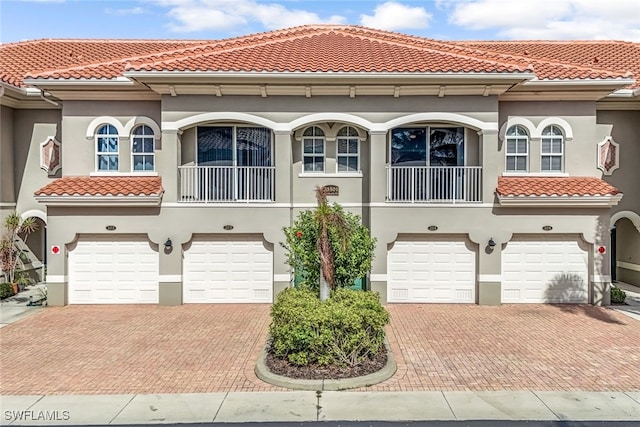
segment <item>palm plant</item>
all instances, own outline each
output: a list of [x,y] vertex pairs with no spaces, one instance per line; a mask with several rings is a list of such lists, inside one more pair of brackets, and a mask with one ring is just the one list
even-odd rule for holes
[[26,244],[27,236],[37,230],[38,226],[34,218],[32,217],[22,220],[18,214],[14,212],[6,217],[4,222],[5,232],[0,240],[0,265],[3,272],[8,283],[13,283],[15,280],[15,273],[18,266],[22,261],[20,257],[21,251],[16,244],[20,237],[23,236],[23,240]]
[[342,211],[330,206],[327,200],[327,191],[325,187],[317,187],[315,191],[318,205],[314,213],[314,218],[318,226],[318,236],[316,245],[320,258],[320,300],[324,301],[328,299],[331,291],[336,289],[335,273],[335,257],[329,235],[331,230],[339,237],[344,249],[349,241],[351,230],[348,222]]

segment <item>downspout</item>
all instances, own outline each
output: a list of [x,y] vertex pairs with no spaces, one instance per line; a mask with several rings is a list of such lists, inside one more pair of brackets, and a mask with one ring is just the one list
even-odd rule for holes
[[57,107],[60,107],[60,104],[50,99],[46,98],[45,93],[45,91],[41,89],[40,92],[40,98],[45,101]]

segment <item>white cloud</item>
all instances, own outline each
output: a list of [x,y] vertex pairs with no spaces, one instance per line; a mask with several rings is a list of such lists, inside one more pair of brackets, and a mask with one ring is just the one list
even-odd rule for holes
[[497,36],[512,39],[613,39],[640,40],[640,2],[636,0],[611,0],[607,1],[597,0],[477,0],[463,1],[453,0],[445,1],[439,0],[439,4],[450,11],[449,21],[458,26],[473,30],[497,30]]
[[423,7],[413,7],[392,1],[388,1],[378,5],[374,10],[374,15],[361,15],[360,20],[361,24],[368,27],[376,28],[386,30],[419,29],[427,28],[432,17]]
[[119,9],[107,8],[106,7],[105,12],[112,15],[121,16],[137,15],[145,13],[144,9],[140,7],[134,7],[132,8]]
[[267,29],[273,29],[310,24],[341,24],[347,21],[345,17],[338,15],[321,18],[318,14],[304,10],[296,9],[290,9],[278,3],[265,3],[254,0],[159,0],[155,3],[169,8],[168,16],[173,20],[169,25],[169,29],[175,32],[190,32],[207,30],[220,31],[230,31],[239,30],[244,33],[246,29],[238,27],[254,24],[258,24]]

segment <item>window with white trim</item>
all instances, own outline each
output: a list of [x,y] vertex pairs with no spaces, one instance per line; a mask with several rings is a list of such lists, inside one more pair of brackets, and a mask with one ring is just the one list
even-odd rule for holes
[[525,128],[519,125],[514,125],[509,128],[506,133],[506,172],[527,172],[528,166],[528,156],[529,136]]
[[355,128],[350,126],[346,126],[341,128],[337,135],[337,173],[354,173],[359,171],[359,135]]
[[133,130],[132,135],[132,146],[131,150],[132,154],[132,168],[134,172],[147,171],[154,171],[155,157],[155,135],[153,130],[148,125],[140,125]]
[[96,170],[102,172],[117,172],[119,169],[119,136],[117,130],[113,125],[107,124],[101,126],[96,133]]
[[305,130],[303,134],[303,172],[311,173],[314,172],[324,172],[325,158],[325,133],[318,127],[310,127]]
[[541,171],[548,172],[562,172],[563,168],[564,140],[564,135],[562,131],[558,126],[550,125],[543,130],[541,138]]

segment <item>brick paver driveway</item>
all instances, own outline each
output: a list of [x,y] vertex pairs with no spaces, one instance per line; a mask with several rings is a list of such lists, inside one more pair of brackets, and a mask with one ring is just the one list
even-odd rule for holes
[[[0,394],[74,394],[210,392],[280,390],[258,380],[253,373],[255,362],[265,341],[269,320],[269,305],[186,305],[175,307],[145,306],[86,306],[50,307],[31,317],[0,329]],[[640,322],[604,308],[585,306],[506,305],[498,307],[484,307],[469,305],[393,305],[388,307],[392,317],[389,340],[398,364],[398,371],[394,377],[369,389],[378,390],[572,390],[594,391],[615,390],[640,390]]]

